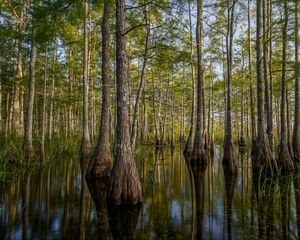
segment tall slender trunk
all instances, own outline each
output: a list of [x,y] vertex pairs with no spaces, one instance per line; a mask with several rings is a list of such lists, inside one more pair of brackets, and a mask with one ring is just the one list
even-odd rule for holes
[[203,42],[204,38],[203,33],[203,0],[197,0],[197,22],[196,31],[197,53],[198,58],[197,61],[197,110],[196,131],[194,141],[194,147],[192,155],[192,160],[199,163],[204,164],[208,164],[208,159],[205,151],[202,137],[203,125],[202,119],[203,115],[202,112],[203,94],[204,70],[204,59]]
[[49,115],[49,131],[48,129],[49,138],[50,142],[52,139],[53,132],[54,112],[54,103],[55,85],[55,73],[56,57],[57,45],[57,41],[55,37],[54,42],[54,46],[52,60],[52,74],[51,79],[51,99]]
[[43,94],[42,113],[42,118],[41,135],[41,139],[40,152],[40,156],[41,160],[44,160],[45,158],[45,142],[46,124],[46,109],[47,91],[47,76],[48,58],[48,52],[46,47],[45,55],[44,70],[44,75],[43,90]]
[[267,11],[269,15],[268,17],[268,21],[267,25],[269,29],[269,36],[268,34],[269,42],[269,84],[270,88],[269,93],[270,91],[269,98],[269,119],[267,129],[269,140],[271,150],[273,151],[274,147],[274,138],[273,119],[273,78],[272,74],[273,68],[273,63],[272,59],[273,55],[272,38],[273,38],[272,31],[272,24],[273,26],[272,19],[272,0],[267,0]]
[[89,93],[88,84],[88,69],[89,65],[88,56],[89,49],[88,44],[88,17],[89,13],[88,0],[84,0],[84,46],[83,67],[83,113],[82,132],[81,153],[81,157],[85,158],[87,156],[90,154],[91,148],[90,138],[89,131],[89,125],[88,106],[88,91]]
[[263,59],[262,52],[263,54],[262,43],[262,18],[261,20],[262,12],[262,0],[256,0],[257,19],[256,26],[257,26],[256,37],[256,46],[257,50],[256,55],[256,61],[257,83],[257,129],[258,135],[256,141],[256,145],[253,154],[254,154],[253,163],[254,168],[264,167],[268,170],[275,170],[277,167],[276,162],[270,148],[268,138],[266,132],[265,120],[264,116],[263,93],[263,80],[262,67]]
[[143,142],[147,141],[149,138],[148,121],[147,107],[146,103],[145,94],[145,88],[144,86],[143,97],[142,103],[143,105],[143,118],[142,123],[141,138]]
[[294,159],[294,155],[293,150],[291,139],[291,128],[290,113],[290,109],[288,92],[288,85],[286,88],[286,109],[287,125],[287,138],[288,150],[292,159]]
[[299,10],[298,1],[295,1],[295,31],[295,41],[294,39],[295,45],[295,113],[294,122],[293,143],[293,147],[295,159],[298,162],[300,159],[300,96],[299,75],[300,74],[299,67],[299,21],[298,12]]
[[192,28],[191,8],[191,4],[189,1],[189,25],[190,33],[189,31],[190,51],[190,65],[191,69],[192,89],[192,103],[191,110],[190,125],[190,129],[189,134],[186,145],[185,146],[184,152],[186,155],[190,155],[192,153],[194,144],[195,130],[195,75],[193,59],[194,57],[193,37]]
[[18,21],[18,32],[19,36],[18,36],[17,65],[16,80],[14,88],[13,99],[11,123],[11,127],[13,132],[18,133],[22,132],[22,125],[21,127],[22,120],[21,115],[22,117],[22,112],[20,98],[20,84],[22,83],[23,77],[23,55],[24,35],[27,24],[27,21],[25,20],[27,17],[27,13],[26,9],[27,9],[26,3],[22,3],[21,7],[20,8],[20,12],[18,16],[17,15],[14,17],[18,18],[17,23]]
[[26,152],[29,158],[33,158],[34,151],[32,141],[33,118],[34,99],[35,97],[35,68],[37,51],[35,35],[35,29],[34,22],[32,22],[32,37],[31,42],[30,63],[30,79],[29,83],[28,100],[26,116],[25,131],[24,144]]
[[244,126],[245,116],[244,118],[245,112],[245,107],[244,92],[244,63],[245,61],[244,52],[242,49],[242,71],[243,71],[242,75],[242,79],[241,100],[241,133],[239,141],[239,147],[245,147],[246,145]]
[[225,130],[224,149],[224,153],[222,163],[227,167],[229,172],[233,173],[237,173],[237,168],[236,155],[233,144],[232,137],[232,98],[231,100],[232,92],[232,70],[233,46],[234,28],[235,8],[236,0],[227,0],[228,16],[228,20],[226,40],[227,70],[227,100],[226,119]]
[[248,71],[250,82],[250,105],[251,125],[251,129],[252,145],[252,149],[254,149],[254,144],[256,136],[256,128],[254,104],[254,98],[252,82],[252,63],[251,58],[252,54],[251,37],[251,0],[248,0]]
[[143,56],[143,62],[141,76],[137,93],[135,101],[133,119],[132,123],[131,136],[131,144],[134,150],[135,147],[137,134],[138,123],[139,113],[139,105],[142,94],[144,89],[146,77],[146,70],[148,58],[147,53],[148,53],[150,34],[150,23],[149,14],[146,6],[145,5],[144,10],[144,15],[146,27],[146,35],[144,51]]
[[268,66],[268,47],[269,41],[268,37],[267,14],[267,9],[266,4],[268,0],[262,0],[263,10],[263,64],[264,84],[264,107],[266,120],[267,128],[267,133],[269,140],[270,138],[270,121],[273,119],[270,119],[270,102],[269,93]]
[[102,106],[101,119],[99,131],[99,135],[96,149],[92,158],[89,164],[86,175],[88,178],[93,177],[98,177],[108,175],[110,174],[111,167],[112,161],[112,152],[111,154],[109,131],[110,126],[109,121],[110,123],[111,93],[111,77],[110,56],[109,58],[110,50],[110,24],[109,24],[112,8],[110,0],[105,0],[104,5],[104,10],[102,20]]
[[287,48],[287,39],[288,23],[289,19],[288,14],[288,5],[287,0],[284,0],[284,19],[282,35],[282,70],[281,89],[281,93],[280,116],[280,130],[281,128],[280,135],[280,139],[278,159],[278,164],[280,167],[282,171],[288,171],[293,170],[293,163],[290,154],[288,150],[288,144],[287,127],[286,104],[286,88],[287,90],[286,81],[287,81],[286,76],[286,70]]
[[142,196],[141,185],[135,162],[134,154],[131,147],[130,141],[129,111],[128,106],[129,102],[129,79],[127,73],[126,41],[125,28],[125,0],[116,0],[116,65],[117,99],[117,106],[116,149],[116,161],[112,173],[112,180],[110,190],[110,198],[114,204],[138,203],[142,201]]

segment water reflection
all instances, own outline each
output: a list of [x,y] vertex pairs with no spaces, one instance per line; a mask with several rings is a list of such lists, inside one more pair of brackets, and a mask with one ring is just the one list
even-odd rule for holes
[[141,239],[297,239],[300,232],[300,188],[299,171],[295,172],[294,176],[281,176],[274,179],[264,178],[259,173],[252,175],[251,160],[247,152],[239,154],[239,170],[238,175],[230,176],[222,166],[220,147],[215,149],[214,160],[204,169],[199,166],[190,166],[188,161],[184,159],[181,149],[157,148],[148,147],[139,150],[136,155],[143,188],[143,205],[135,209],[117,209],[107,206],[106,198],[107,184],[102,181],[94,188],[86,184],[84,177],[84,168],[77,159],[58,160],[48,166],[29,171],[2,174],[0,185],[0,239],[110,239],[123,237]]

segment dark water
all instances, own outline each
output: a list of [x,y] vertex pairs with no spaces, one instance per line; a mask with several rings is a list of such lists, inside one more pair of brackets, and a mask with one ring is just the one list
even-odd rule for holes
[[231,176],[223,171],[220,154],[217,148],[213,161],[206,169],[198,167],[191,167],[185,160],[180,149],[172,151],[168,148],[163,149],[147,148],[139,150],[138,157],[139,168],[144,194],[144,202],[140,209],[133,209],[117,213],[109,211],[102,204],[100,195],[99,217],[97,222],[97,212],[88,188],[82,174],[79,159],[59,160],[47,167],[30,171],[26,171],[19,174],[13,173],[2,175],[3,180],[0,184],[0,239],[90,239],[118,237],[130,234],[137,239],[297,239],[299,228],[300,205],[299,184],[294,175],[286,176],[271,180],[259,179],[252,177],[251,163],[246,154],[239,156],[239,172],[237,176]]

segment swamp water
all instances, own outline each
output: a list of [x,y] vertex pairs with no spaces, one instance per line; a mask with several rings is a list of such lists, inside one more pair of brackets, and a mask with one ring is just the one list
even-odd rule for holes
[[145,147],[139,150],[137,161],[143,189],[143,205],[138,209],[129,209],[119,215],[112,213],[108,214],[97,207],[99,218],[98,222],[96,208],[81,170],[82,166],[78,159],[60,160],[33,171],[5,174],[0,183],[0,239],[103,239],[130,235],[130,239],[134,235],[136,239],[297,239],[300,231],[300,183],[294,175],[286,176],[270,180],[257,179],[252,177],[251,163],[247,154],[239,155],[239,170],[238,175],[232,176],[223,171],[221,162],[222,156],[219,148],[216,149],[214,158],[206,168],[198,167],[192,167],[185,159],[180,148],[172,151],[168,148],[157,149],[150,147]]

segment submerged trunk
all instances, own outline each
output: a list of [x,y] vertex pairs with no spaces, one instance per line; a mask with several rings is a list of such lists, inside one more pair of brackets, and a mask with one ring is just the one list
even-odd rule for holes
[[32,142],[33,117],[34,100],[35,96],[35,69],[37,50],[35,36],[35,27],[33,22],[32,25],[32,38],[31,42],[30,63],[30,79],[29,83],[28,102],[26,116],[25,129],[25,133],[24,144],[26,152],[29,158],[32,158],[34,154],[34,150]]
[[228,21],[226,41],[227,63],[227,102],[226,117],[225,130],[224,149],[224,153],[222,163],[227,167],[229,172],[233,173],[237,172],[237,159],[233,144],[232,137],[232,98],[231,100],[232,92],[232,55],[233,47],[234,21],[235,13],[234,15],[235,7],[235,1],[232,2],[228,0],[227,2],[228,14]]
[[83,129],[82,136],[81,148],[80,153],[81,151],[81,157],[85,158],[87,156],[90,154],[91,148],[90,138],[89,131],[88,122],[89,124],[88,113],[88,63],[89,65],[88,58],[88,1],[84,0],[84,43],[83,70],[83,121],[82,125]]
[[203,43],[203,0],[197,0],[197,25],[196,32],[197,50],[197,54],[198,58],[197,63],[197,110],[196,131],[194,141],[194,147],[192,155],[192,160],[198,163],[203,164],[207,164],[208,162],[207,154],[206,154],[202,137],[202,131],[204,126],[202,126],[203,122],[202,121],[203,114],[202,113],[203,93],[204,69]]
[[110,90],[111,86],[110,75],[110,61],[109,57],[110,49],[110,28],[109,23],[112,6],[109,0],[105,0],[104,5],[104,9],[102,21],[102,107],[100,127],[99,131],[99,135],[96,149],[92,158],[89,164],[86,175],[89,178],[94,177],[106,176],[110,174],[111,167],[112,161],[112,156],[110,146],[110,136],[109,128],[111,102],[110,99],[111,92]]
[[294,122],[293,143],[293,148],[295,160],[298,162],[300,159],[300,96],[299,75],[299,30],[298,5],[298,1],[295,1],[295,113]]
[[126,52],[125,25],[125,0],[116,0],[116,59],[117,103],[117,116],[116,139],[116,161],[112,173],[112,179],[110,191],[110,198],[113,203],[118,204],[134,204],[142,201],[142,196],[141,185],[137,169],[133,151],[132,150],[130,142],[129,125],[129,111],[128,106],[129,102],[129,80],[127,75]]
[[287,48],[287,42],[288,20],[288,5],[287,0],[284,0],[284,21],[283,25],[282,46],[282,70],[281,89],[281,93],[280,116],[280,120],[281,118],[280,127],[280,139],[278,159],[278,164],[282,171],[286,171],[293,170],[293,164],[288,148],[287,124],[286,107],[286,87],[287,89],[286,82],[286,70]]

